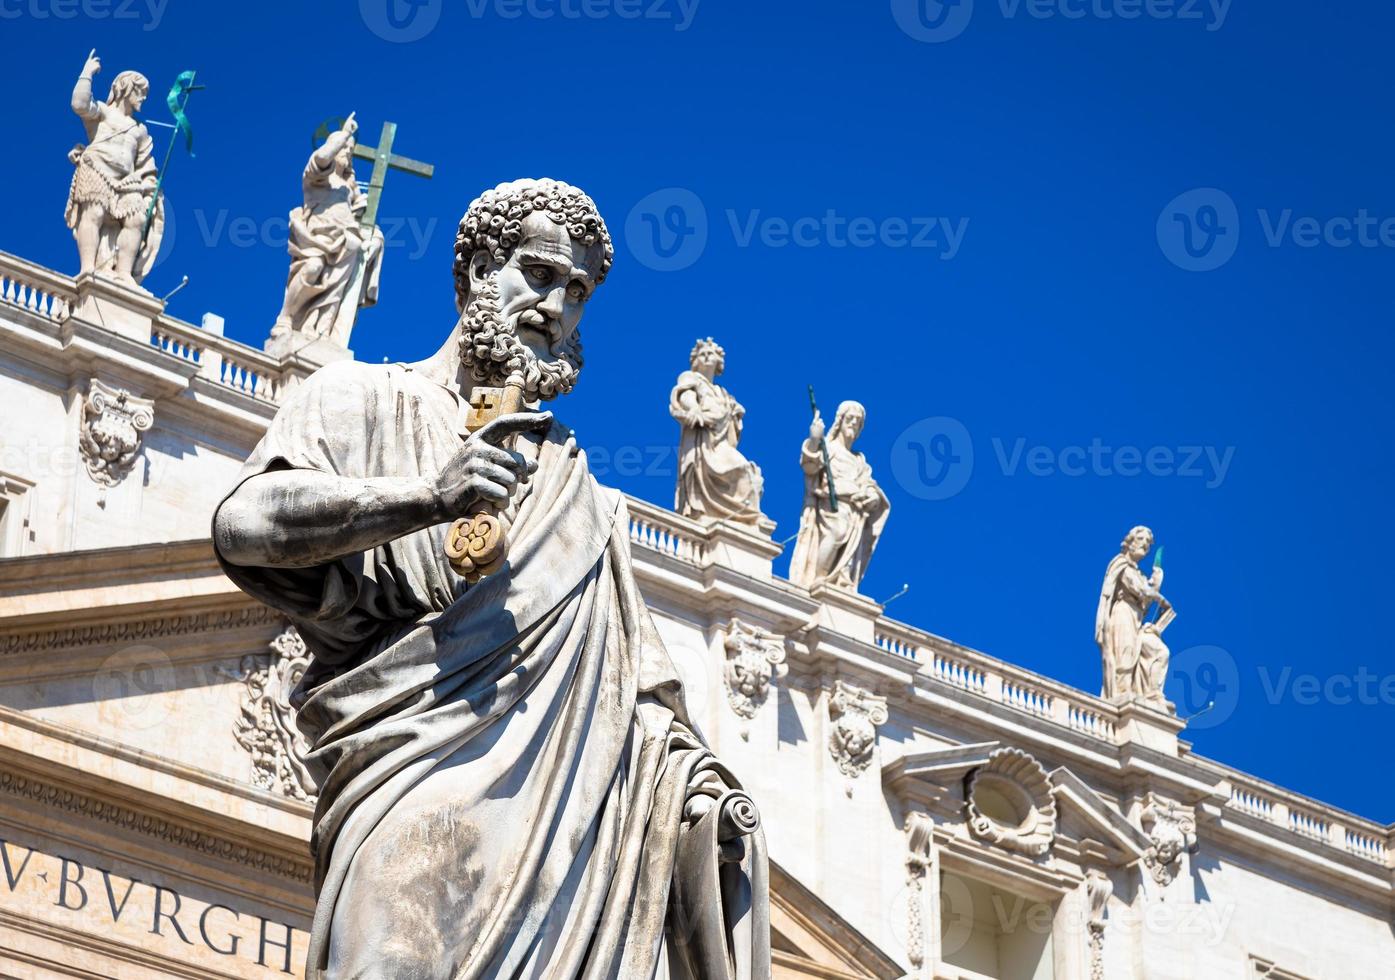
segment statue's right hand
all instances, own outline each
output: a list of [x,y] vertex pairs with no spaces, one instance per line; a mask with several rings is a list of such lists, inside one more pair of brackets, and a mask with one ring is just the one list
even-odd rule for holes
[[810,427],[810,439],[816,441],[820,441],[824,438],[825,432],[825,426],[820,414],[816,413]]
[[85,62],[83,69],[81,73],[81,77],[91,78],[101,71],[101,66],[100,60],[94,48],[90,52]]
[[502,443],[511,436],[531,431],[546,431],[553,421],[551,412],[521,412],[499,417],[472,434],[461,448],[443,467],[434,480],[433,490],[441,510],[439,517],[444,521],[464,516],[473,504],[485,500],[501,504],[506,502],[513,488],[523,476],[534,471],[536,464],[503,447]]

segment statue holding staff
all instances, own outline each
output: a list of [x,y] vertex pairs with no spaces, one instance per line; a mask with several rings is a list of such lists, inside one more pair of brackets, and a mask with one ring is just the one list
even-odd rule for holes
[[801,449],[800,464],[805,476],[805,500],[789,576],[792,581],[808,589],[825,583],[855,590],[863,577],[889,515],[890,502],[873,477],[871,468],[862,453],[852,448],[863,429],[866,413],[860,402],[845,401],[839,405],[832,427],[825,433],[824,423],[817,411]]
[[302,179],[304,205],[289,212],[289,252],[292,259],[281,310],[271,332],[273,346],[285,345],[294,335],[310,340],[324,337],[347,349],[358,308],[375,305],[378,293],[380,267],[384,238],[378,226],[363,227],[361,221],[370,200],[359,186],[354,170],[356,121],[352,112],[338,131],[330,133],[324,144],[314,151],[305,166]]
[[[103,274],[136,288],[155,263],[164,227],[163,200],[158,191],[158,171],[153,156],[153,141],[145,125],[135,118],[149,94],[149,80],[137,71],[123,71],[114,78],[105,102],[93,98],[93,80],[102,68],[95,49],[91,50],[71,95],[71,108],[83,122],[89,143],[75,146],[68,157],[74,168],[64,219],[74,235],[79,253],[79,275]],[[152,205],[153,211],[144,249],[141,248],[142,229]]]

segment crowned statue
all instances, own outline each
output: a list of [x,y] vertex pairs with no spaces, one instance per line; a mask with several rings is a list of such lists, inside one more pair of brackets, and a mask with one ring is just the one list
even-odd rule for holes
[[[1170,652],[1161,635],[1175,617],[1175,611],[1160,591],[1163,579],[1160,547],[1150,574],[1146,578],[1138,566],[1153,547],[1155,537],[1149,528],[1137,525],[1121,542],[1120,551],[1107,566],[1097,610],[1094,638],[1101,651],[1103,674],[1103,697],[1116,702],[1140,701],[1159,710],[1174,711],[1163,694]],[[1150,621],[1150,612],[1156,606],[1159,617]]]
[[789,575],[791,581],[808,589],[827,584],[855,591],[863,576],[889,516],[890,502],[873,477],[871,468],[863,454],[852,447],[863,430],[866,414],[861,402],[843,401],[837,409],[832,427],[826,433],[822,418],[816,413],[799,457],[805,480],[804,504]]
[[[542,406],[571,391],[582,367],[579,322],[612,265],[612,238],[590,197],[564,182],[542,179],[503,183],[472,202],[459,225],[453,261],[458,320],[437,353],[413,364],[337,361],[309,376],[284,403],[213,518],[214,542],[223,569],[243,590],[289,615],[312,657],[292,696],[319,791],[312,842],[317,897],[306,975],[329,978],[769,978],[771,968],[766,849],[755,804],[709,748],[691,720],[682,684],[635,583],[624,496],[596,482],[572,433]],[[489,525],[489,559],[453,537],[466,514]]]
[[697,341],[690,354],[690,369],[679,376],[670,397],[670,413],[681,426],[680,456],[675,510],[688,517],[729,519],[748,524],[758,524],[762,518],[760,504],[763,482],[759,467],[737,449],[746,410],[727,390],[715,382],[725,367],[725,351],[711,337]]

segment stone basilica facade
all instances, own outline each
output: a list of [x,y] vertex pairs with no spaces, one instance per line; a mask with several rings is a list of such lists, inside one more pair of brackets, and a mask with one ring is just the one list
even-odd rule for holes
[[[629,535],[638,584],[687,686],[692,716],[759,805],[770,849],[772,942],[775,976],[1039,980],[1395,977],[1395,831],[1193,754],[1168,706],[1126,693],[1106,701],[889,617],[855,585],[887,518],[885,501],[850,446],[861,428],[862,406],[847,402],[803,447],[809,488],[796,582],[774,573],[781,550],[759,510],[760,471],[736,450],[741,408],[717,383],[720,347],[701,342],[670,406],[684,430],[679,510],[631,498]],[[209,538],[210,516],[284,399],[320,365],[303,350],[270,355],[225,338],[215,316],[198,326],[172,319],[147,292],[90,273],[74,278],[0,252],[0,858],[0,977],[301,977],[314,901],[310,837],[315,786],[287,696],[308,663],[304,643],[285,618],[239,591],[220,570]],[[836,521],[820,510],[829,473],[844,496]],[[719,424],[731,437],[689,431]]]

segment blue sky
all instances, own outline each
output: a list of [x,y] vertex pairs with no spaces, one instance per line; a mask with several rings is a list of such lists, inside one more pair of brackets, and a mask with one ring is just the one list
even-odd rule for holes
[[195,323],[206,310],[225,316],[230,336],[260,346],[279,308],[286,269],[284,225],[316,127],[353,109],[372,143],[384,118],[398,122],[397,152],[436,164],[434,180],[391,174],[380,217],[389,241],[379,306],[361,316],[352,344],[361,360],[412,360],[433,351],[454,321],[450,267],[454,224],[475,193],[504,179],[547,174],[580,184],[597,200],[617,241],[616,267],[582,325],[588,361],[580,388],[558,408],[592,450],[603,479],[649,500],[671,502],[677,425],[666,414],[667,393],[695,337],[713,335],[727,348],[727,384],[749,409],[743,447],[766,471],[766,507],[781,539],[796,531],[802,490],[797,458],[812,383],[827,414],[845,397],[868,406],[863,448],[892,499],[892,517],[863,589],[878,599],[911,585],[889,614],[1091,691],[1100,685],[1091,625],[1102,572],[1128,527],[1147,522],[1166,548],[1167,588],[1180,616],[1167,633],[1178,666],[1168,690],[1185,715],[1217,701],[1187,732],[1199,751],[1371,818],[1395,820],[1395,791],[1377,760],[1395,719],[1395,659],[1385,620],[1393,578],[1378,527],[1392,483],[1392,276],[1395,236],[1393,11],[1371,2],[1320,8],[1293,0],[1009,0],[738,3],[700,0],[395,0],[313,4],[211,4],[177,0],[0,0],[1,76],[11,97],[0,248],[72,272],[76,253],[62,219],[70,146],[83,137],[67,96],[91,46],[104,58],[99,95],[119,69],[138,68],[153,80],[152,118],[177,72],[194,67],[207,87],[191,102],[196,157],[177,152],[167,186],[176,230],[148,286],[163,294],[189,275],[170,312]]

